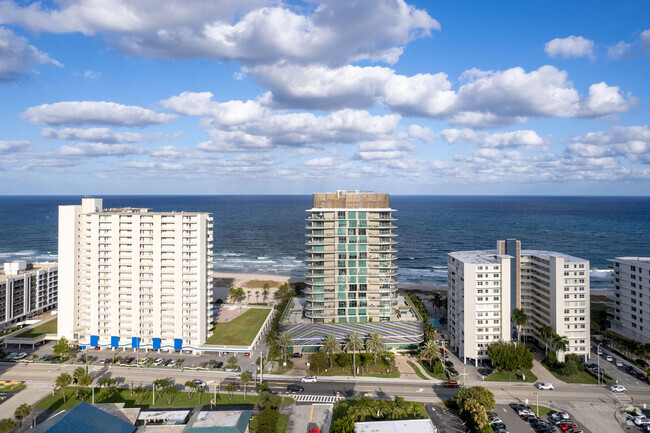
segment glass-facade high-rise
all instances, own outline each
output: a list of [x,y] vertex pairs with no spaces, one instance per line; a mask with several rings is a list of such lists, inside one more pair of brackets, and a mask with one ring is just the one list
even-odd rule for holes
[[335,193],[314,194],[313,208],[308,210],[307,241],[307,281],[305,315],[315,323],[360,323],[376,321],[389,321],[397,315],[397,267],[394,263],[396,257],[393,210],[389,205],[389,195],[354,191],[339,191]]

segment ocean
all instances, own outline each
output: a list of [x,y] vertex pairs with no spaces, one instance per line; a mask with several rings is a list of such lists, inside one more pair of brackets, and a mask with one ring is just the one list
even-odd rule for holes
[[[592,289],[603,290],[611,288],[610,260],[617,256],[650,256],[650,197],[552,197],[482,196],[391,196],[391,204],[397,218],[399,282],[446,286],[446,253],[459,250],[494,249],[498,239],[515,238],[521,240],[523,249],[542,249],[562,252],[590,260]],[[210,211],[214,217],[214,239],[213,262],[215,271],[304,276],[306,209],[311,208],[311,196],[248,196],[104,196],[104,207],[147,207],[159,211]],[[0,196],[0,262],[17,259],[32,261],[57,261],[57,205],[80,204],[81,196]]]

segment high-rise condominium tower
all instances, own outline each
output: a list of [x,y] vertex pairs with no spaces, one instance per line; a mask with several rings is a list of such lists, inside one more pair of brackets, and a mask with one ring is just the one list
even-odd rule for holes
[[389,204],[389,195],[354,191],[339,191],[335,193],[317,193],[313,195],[313,207],[307,210],[307,282],[305,316],[315,323],[335,322],[340,323],[357,323],[373,321],[390,321],[397,313],[397,286],[395,277],[398,268],[393,264],[396,257],[393,210]]
[[200,345],[206,341],[208,325],[208,306],[207,301],[212,235],[212,219],[208,213],[154,212],[144,208],[103,209],[102,199],[83,198],[81,205],[59,206],[59,305],[58,334],[81,344],[178,349]]
[[589,286],[589,261],[557,252],[533,250],[522,250],[518,240],[497,241],[497,250],[455,252],[448,255],[448,285],[449,290],[448,315],[451,344],[463,356],[474,359],[487,359],[487,346],[495,340],[508,340],[515,337],[510,313],[516,308],[522,309],[529,319],[521,329],[522,339],[534,340],[542,347],[548,344],[553,351],[551,339],[542,338],[540,331],[543,326],[550,326],[555,334],[568,338],[567,351],[558,351],[561,361],[569,354],[575,354],[584,359],[589,358],[590,342]]
[[611,330],[624,336],[645,344],[650,343],[650,294],[650,257],[617,257],[614,261],[614,281],[613,308],[610,312]]

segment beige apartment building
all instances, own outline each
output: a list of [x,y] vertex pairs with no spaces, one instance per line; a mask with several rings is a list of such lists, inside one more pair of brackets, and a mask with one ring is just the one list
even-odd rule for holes
[[307,281],[305,316],[314,323],[347,323],[388,322],[398,314],[397,285],[397,267],[394,263],[396,255],[393,211],[389,204],[389,195],[355,191],[339,191],[335,193],[317,193],[313,195],[313,207],[307,210]]
[[616,257],[614,261],[614,292],[612,298],[613,304],[609,314],[611,325],[611,330],[621,335],[645,344],[650,344],[650,257]]
[[[516,338],[515,326],[509,322],[511,313],[516,307],[522,309],[530,319],[521,331],[526,341],[534,341],[542,348],[547,344],[539,335],[539,329],[546,324],[552,327],[555,333],[567,337],[569,343],[566,352],[559,352],[559,359],[563,360],[567,354],[573,353],[585,359],[589,359],[590,337],[589,287],[589,261],[561,253],[536,250],[522,250],[518,240],[497,241],[497,250],[490,250],[450,253],[448,258],[449,296],[448,309],[452,347],[470,359],[487,359],[487,345],[482,342],[485,338],[506,340]],[[472,310],[472,304],[478,306],[486,302],[492,304],[491,310],[497,311],[500,306],[502,328],[498,336],[495,325],[482,339],[478,329],[485,329],[486,316]],[[492,287],[491,298],[486,301],[486,287]],[[486,281],[489,275],[493,282]],[[486,268],[494,272],[486,273]]]
[[6,262],[0,270],[0,316],[0,329],[8,327],[52,309],[56,308],[58,292],[58,269],[56,263],[39,263],[29,264],[25,261],[19,261]]
[[209,316],[207,299],[212,241],[212,217],[206,213],[180,212],[154,212],[146,208],[129,208],[103,209],[103,199],[84,198],[81,205],[59,206],[59,304],[58,337],[63,336],[81,345],[165,349],[192,349],[204,343],[207,337]]

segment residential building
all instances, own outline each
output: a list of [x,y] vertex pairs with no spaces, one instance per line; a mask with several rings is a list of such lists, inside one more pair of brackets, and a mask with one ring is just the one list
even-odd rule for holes
[[154,212],[146,208],[129,208],[103,209],[103,199],[84,198],[81,205],[59,206],[59,263],[60,285],[58,334],[82,345],[120,347],[124,346],[154,348],[193,349],[206,341],[209,320],[207,296],[209,288],[209,273],[212,243],[212,218],[208,213],[185,212]]
[[313,194],[313,207],[307,210],[307,281],[305,316],[314,323],[336,322],[341,323],[388,322],[398,315],[397,276],[396,256],[393,211],[389,204],[389,195],[356,191]]
[[382,421],[360,422],[355,422],[355,433],[411,433],[415,432],[422,433],[439,433],[439,431],[433,423],[431,419],[414,419],[412,420],[390,420]]
[[[567,337],[568,341],[567,352],[558,351],[559,360],[565,359],[565,355],[572,353],[584,359],[589,359],[590,339],[589,285],[589,261],[562,253],[536,250],[522,250],[520,242],[516,240],[498,241],[496,250],[473,251],[450,253],[448,258],[449,294],[448,308],[451,345],[464,356],[473,359],[487,359],[487,345],[494,340],[507,340],[516,338],[515,325],[511,323],[511,312],[516,308],[522,309],[529,318],[528,323],[520,330],[524,340],[536,342],[541,348],[548,344],[538,333],[543,325],[550,326],[556,334]],[[497,332],[496,321],[497,313],[501,318],[498,323],[503,326]],[[485,328],[486,323],[492,328]]]
[[614,288],[612,309],[609,314],[611,330],[621,335],[645,344],[650,344],[650,257],[616,257],[614,261]]
[[13,261],[4,263],[4,267],[0,269],[0,329],[8,327],[52,309],[56,308],[58,291],[58,269],[56,263],[39,263],[29,264],[25,261]]

